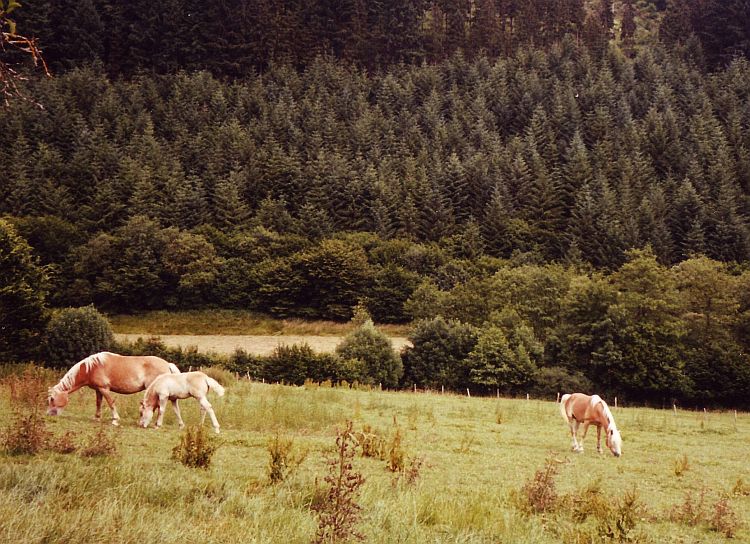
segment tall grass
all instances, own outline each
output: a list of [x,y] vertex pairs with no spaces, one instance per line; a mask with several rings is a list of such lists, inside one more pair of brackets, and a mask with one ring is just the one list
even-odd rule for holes
[[[117,443],[117,454],[92,457],[46,449],[33,454],[13,455],[0,450],[0,542],[40,543],[89,542],[261,542],[310,543],[315,537],[319,520],[314,511],[334,448],[337,429],[352,420],[355,440],[377,432],[384,440],[377,455],[362,455],[359,443],[351,467],[365,478],[355,501],[361,508],[355,529],[368,542],[488,543],[493,542],[548,543],[618,539],[617,528],[638,524],[622,538],[634,535],[646,542],[724,542],[728,534],[738,542],[750,540],[750,495],[744,494],[750,415],[739,413],[735,432],[733,414],[715,413],[705,420],[688,411],[665,411],[670,425],[664,430],[664,411],[620,407],[614,412],[625,439],[622,458],[594,452],[595,429],[589,433],[585,454],[570,453],[568,433],[554,403],[549,402],[317,387],[289,387],[239,381],[228,384],[227,396],[211,400],[222,426],[221,444],[206,470],[196,470],[174,461],[171,454],[183,435],[169,409],[162,430],[137,428],[139,395],[117,397],[123,425],[108,435]],[[78,444],[101,429],[93,420],[94,393],[87,389],[74,394],[64,415],[45,419],[48,430],[59,438],[73,432]],[[535,513],[518,506],[517,496],[547,462],[555,463],[556,507]],[[269,436],[293,442],[295,451],[305,452],[305,460],[272,486],[269,481]],[[674,513],[685,509],[686,495],[706,488],[707,497],[700,523],[688,523]],[[385,461],[395,428],[401,429],[399,446],[406,454],[398,486]],[[0,427],[8,428],[14,412],[9,382],[0,385]],[[197,402],[181,402],[183,417],[188,425],[198,425],[200,415]],[[691,468],[675,478],[674,459],[689,458]],[[412,460],[417,460],[415,477],[406,485]]]

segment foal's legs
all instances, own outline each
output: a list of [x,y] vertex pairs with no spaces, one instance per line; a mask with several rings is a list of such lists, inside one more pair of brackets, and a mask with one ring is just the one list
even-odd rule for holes
[[184,423],[182,419],[178,402],[175,398],[171,402],[180,428],[184,428]]
[[158,408],[159,412],[156,424],[156,428],[161,428],[163,420],[166,408],[167,398],[166,396],[162,397],[160,395],[159,402],[159,406]]
[[109,389],[97,389],[97,393],[102,395],[107,402],[112,413],[112,425],[118,426],[120,418],[115,405],[115,400],[111,393]]
[[212,407],[206,397],[202,397],[199,401],[202,411],[202,417],[201,422],[202,424],[205,417],[205,414],[207,411],[211,419],[212,423],[214,429],[217,434],[220,432],[220,427]]

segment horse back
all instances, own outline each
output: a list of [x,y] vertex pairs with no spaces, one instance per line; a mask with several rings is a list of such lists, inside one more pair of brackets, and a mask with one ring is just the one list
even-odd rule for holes
[[170,372],[170,367],[168,362],[156,356],[126,356],[109,353],[102,353],[99,357],[101,364],[94,368],[90,375],[91,385],[108,388],[114,392],[124,394],[132,394],[146,389],[159,375]]

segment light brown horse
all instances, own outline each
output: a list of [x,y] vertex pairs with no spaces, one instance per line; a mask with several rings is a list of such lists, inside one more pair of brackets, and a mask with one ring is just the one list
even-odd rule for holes
[[191,397],[198,399],[201,409],[201,426],[205,420],[206,411],[210,416],[215,433],[220,433],[220,427],[212,407],[207,398],[208,391],[212,390],[219,396],[223,396],[225,392],[224,388],[214,379],[199,371],[195,371],[174,375],[166,374],[156,378],[147,389],[141,402],[140,413],[140,424],[143,428],[147,428],[156,410],[157,414],[156,429],[161,427],[165,411],[167,400],[171,401],[180,427],[185,427],[176,400]]
[[96,391],[96,419],[100,419],[102,398],[106,399],[112,413],[112,425],[119,425],[119,416],[112,393],[131,394],[142,391],[148,387],[157,376],[166,373],[180,374],[179,370],[175,365],[155,356],[124,356],[108,352],[100,352],[84,359],[75,364],[56,385],[49,389],[47,415],[59,415],[68,403],[68,395],[86,385]]
[[[606,428],[606,445],[615,456],[619,457],[622,452],[622,441],[620,433],[616,426],[613,416],[606,402],[597,395],[590,396],[582,393],[564,394],[560,400],[560,411],[562,416],[569,425],[572,438],[572,449],[576,452],[583,452],[583,444],[589,425],[594,424],[597,428],[597,452],[602,453],[600,441],[602,427]],[[583,434],[580,441],[577,440],[577,432],[582,423],[584,427]]]

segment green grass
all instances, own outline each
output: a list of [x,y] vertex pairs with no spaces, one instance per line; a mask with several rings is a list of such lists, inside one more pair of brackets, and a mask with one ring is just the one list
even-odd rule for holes
[[[318,387],[292,387],[245,382],[229,383],[225,398],[210,398],[222,427],[221,443],[208,469],[189,469],[170,457],[181,436],[170,406],[162,430],[136,428],[139,395],[117,397],[123,426],[112,431],[119,448],[115,457],[84,458],[77,454],[40,453],[35,456],[0,456],[0,542],[28,543],[105,542],[222,543],[255,542],[310,543],[318,525],[309,505],[318,498],[326,471],[325,458],[333,448],[336,429],[352,419],[356,431],[367,425],[388,439],[399,426],[407,456],[425,459],[415,485],[395,482],[384,460],[356,456],[353,467],[367,478],[358,497],[362,516],[358,527],[367,542],[440,543],[540,543],[604,541],[582,537],[593,534],[593,520],[580,524],[573,522],[568,501],[553,513],[527,515],[519,505],[520,490],[550,458],[558,468],[557,493],[570,498],[598,480],[606,497],[617,497],[634,488],[645,508],[632,535],[640,542],[725,542],[725,537],[702,523],[694,527],[669,520],[669,510],[684,501],[685,493],[705,491],[710,506],[747,476],[747,455],[750,450],[750,415],[725,413],[698,413],[621,407],[614,412],[625,441],[621,459],[595,453],[593,427],[583,454],[571,454],[566,428],[554,403],[547,402],[402,392],[385,392]],[[47,427],[55,436],[72,430],[82,443],[100,428],[92,419],[95,395],[88,389],[71,395],[71,405],[61,417],[46,419]],[[268,483],[269,440],[276,435],[292,440],[296,452],[306,452],[303,463],[278,485]],[[730,505],[745,525],[736,535],[735,542],[750,540],[750,496],[730,496]],[[0,418],[9,424],[13,419],[7,385],[0,387]],[[191,399],[182,402],[183,417],[188,425],[198,422],[198,404]],[[685,455],[690,468],[676,477],[673,463]]]
[[[308,335],[333,336],[343,336],[355,329],[351,323],[341,323],[329,321],[307,321],[299,319],[276,319],[250,312],[238,310],[196,310],[179,312],[157,311],[131,315],[112,315],[108,317],[114,332],[128,334],[147,333],[154,336],[163,335]],[[410,327],[404,325],[378,325],[378,329],[391,336],[406,336]]]

